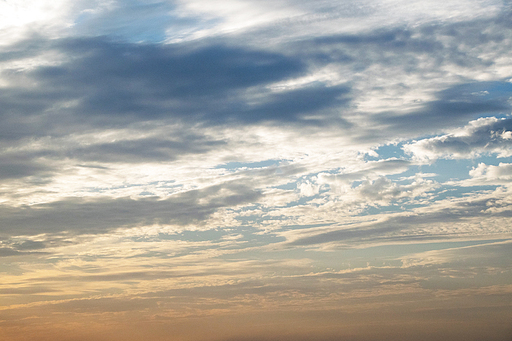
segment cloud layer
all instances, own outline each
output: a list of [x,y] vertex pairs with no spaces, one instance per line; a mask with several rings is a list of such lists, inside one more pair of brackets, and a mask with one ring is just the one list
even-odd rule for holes
[[498,0],[416,1],[287,1],[226,0],[214,3],[202,0],[82,2],[62,0],[51,4],[1,3],[2,42],[0,46],[0,241],[0,339],[5,340],[243,340],[298,339],[407,340],[438,339],[503,341],[509,337],[512,268],[509,261],[512,217],[511,28],[511,5]]

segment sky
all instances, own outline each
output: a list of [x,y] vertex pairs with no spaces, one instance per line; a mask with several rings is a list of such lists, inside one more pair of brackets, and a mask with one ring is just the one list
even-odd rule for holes
[[428,340],[511,341],[512,333],[512,5],[506,0],[271,0],[103,0],[5,0],[0,5],[0,339],[7,341],[388,341]]

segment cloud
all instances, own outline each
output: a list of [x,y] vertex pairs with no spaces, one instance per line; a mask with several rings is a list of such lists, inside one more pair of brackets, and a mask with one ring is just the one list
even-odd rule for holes
[[325,34],[310,40],[305,39],[297,44],[297,51],[319,69],[318,78],[325,72],[338,73],[339,78],[346,79],[347,75],[359,75],[351,79],[352,94],[351,109],[357,106],[358,110],[345,113],[344,117],[362,128],[359,132],[361,140],[378,142],[384,139],[408,138],[436,133],[446,129],[459,126],[479,117],[511,112],[509,100],[511,89],[510,83],[505,79],[493,76],[496,68],[504,67],[504,75],[508,75],[505,64],[501,63],[502,58],[510,48],[507,42],[509,32],[505,23],[511,12],[506,10],[496,17],[441,24],[431,23],[414,26],[383,28],[354,33],[334,34]]
[[22,253],[18,251],[14,250],[10,248],[0,248],[0,257],[4,257],[13,256],[21,255]]
[[110,143],[101,143],[88,146],[82,146],[71,149],[64,153],[73,158],[83,161],[90,161],[103,163],[122,162],[135,163],[164,161],[169,162],[189,154],[201,154],[206,153],[210,150],[226,145],[226,141],[222,141],[210,140],[203,136],[185,135],[187,136],[172,136],[171,139],[158,138],[132,139],[117,141]]
[[90,5],[75,16],[70,30],[73,34],[79,36],[114,36],[120,40],[132,42],[163,42],[166,38],[166,32],[172,30],[177,35],[191,29],[198,24],[197,19],[184,17],[176,15],[175,7],[172,1],[147,1],[126,0],[122,1],[112,1],[102,2],[98,4]]
[[384,205],[390,202],[390,200],[394,200],[404,198],[413,198],[417,196],[425,195],[426,192],[435,188],[437,186],[431,181],[425,181],[421,178],[417,178],[416,181],[409,185],[398,185],[385,177],[381,177],[373,181],[367,180],[355,188],[355,190],[361,198],[360,200],[371,204],[379,203],[380,205]]
[[297,186],[300,191],[300,195],[308,197],[313,196],[319,193],[319,188],[321,188],[317,185],[312,184],[310,181],[305,181],[307,182],[303,182],[298,185]]
[[24,241],[14,245],[17,250],[24,250],[22,251],[30,250],[34,250],[43,249],[46,247],[45,243],[38,241],[26,240]]
[[330,189],[328,194],[337,200],[349,206],[358,205],[361,207],[372,206],[387,206],[394,202],[406,203],[408,201],[420,197],[426,197],[430,192],[439,187],[439,184],[432,180],[424,180],[419,173],[410,184],[405,184],[392,181],[384,176],[380,176],[376,178],[366,179],[345,184],[337,182],[326,183],[324,177],[320,177],[323,184],[328,184]]
[[[510,267],[506,260],[502,255],[510,252],[512,246],[510,240],[505,241],[496,241],[492,243],[485,243],[481,245],[468,246],[457,248],[451,248],[443,250],[435,250],[409,255],[403,258],[404,267],[441,265],[450,263],[453,264],[458,264],[460,268],[480,268],[482,272],[486,270],[481,268],[482,261],[485,259],[487,262],[492,263],[494,268],[500,268],[504,269]],[[478,284],[473,275],[473,285],[477,286]],[[491,272],[494,269],[486,269]]]
[[[29,70],[3,70],[4,77],[11,85],[0,96],[2,107],[0,114],[6,121],[5,130],[19,130],[21,135],[57,133],[64,123],[72,130],[74,124],[82,126],[112,126],[156,119],[210,125],[240,123],[250,124],[268,121],[275,121],[283,123],[314,124],[326,114],[332,122],[347,123],[328,110],[345,106],[349,99],[350,85],[327,86],[320,83],[297,89],[273,92],[265,88],[269,84],[305,74],[307,65],[299,59],[275,53],[245,48],[216,45],[202,47],[148,44],[136,44],[112,42],[102,38],[78,39],[64,39],[48,42],[44,44],[23,42],[11,47],[12,53],[4,53],[5,58],[15,58],[20,45],[28,45],[40,52],[51,50],[67,57],[57,65],[41,65]],[[46,130],[37,130],[29,124],[35,121],[41,127]],[[34,117],[24,122],[13,117]]]
[[21,178],[35,175],[42,176],[50,174],[51,167],[43,163],[26,156],[13,154],[0,156],[0,180],[17,179]]
[[496,154],[500,158],[512,156],[512,139],[511,135],[512,131],[512,120],[508,118],[499,119],[494,117],[489,117],[471,121],[464,128],[456,129],[448,134],[421,140],[408,144],[404,145],[403,149],[408,153],[421,160],[434,160],[440,158],[451,158],[455,159],[474,158],[484,154]]
[[[422,133],[427,126],[429,131],[437,131],[458,125],[465,122],[469,119],[484,115],[508,113],[511,108],[508,100],[512,87],[510,83],[502,82],[489,83],[485,82],[481,84],[477,83],[471,83],[459,85],[453,87],[442,91],[437,94],[437,99],[426,103],[422,109],[405,114],[386,114],[377,119],[378,122],[389,125],[391,130]],[[481,92],[488,91],[484,89],[487,89],[494,92],[491,96],[481,96]],[[491,89],[495,88],[496,92]]]
[[[26,240],[20,241],[10,244],[9,247],[0,247],[0,257],[19,256],[23,256],[34,255],[38,256],[45,255],[47,252],[38,251],[36,250],[41,250],[46,248],[45,243],[39,241]],[[6,245],[8,244],[4,242],[0,244]]]
[[354,181],[372,181],[391,174],[399,174],[407,170],[410,165],[410,162],[406,160],[394,159],[386,159],[388,160],[372,161],[357,164],[356,166],[348,167],[335,173],[319,173],[315,181],[320,185],[328,185],[333,194],[340,194],[349,191]]
[[483,163],[479,163],[477,167],[473,167],[473,169],[469,171],[469,175],[473,178],[471,180],[482,181],[485,183],[504,184],[509,185],[512,178],[512,163],[500,163],[496,166],[492,165],[487,165]]
[[[351,220],[346,224],[337,224],[327,227],[300,229],[289,231],[285,231],[279,234],[288,239],[285,245],[302,246],[308,246],[322,244],[327,244],[350,247],[361,244],[388,243],[420,241],[420,242],[453,239],[470,239],[476,235],[485,236],[510,236],[510,231],[507,226],[509,219],[512,215],[512,204],[508,191],[499,188],[494,191],[465,198],[452,198],[430,202],[426,205],[406,212],[394,213],[381,213],[363,219]],[[375,198],[379,199],[387,194],[384,186],[384,194],[374,191],[369,193]],[[397,191],[391,193],[396,195]]]
[[[1,224],[6,227],[0,233],[5,236],[50,234],[54,234],[66,231],[75,234],[90,234],[105,233],[121,227],[133,227],[143,224],[150,225],[155,223],[183,225],[194,224],[202,225],[208,217],[219,209],[226,207],[234,207],[255,201],[261,196],[260,192],[241,184],[230,183],[226,184],[210,186],[202,189],[189,191],[176,194],[164,199],[153,197],[136,200],[128,198],[96,198],[92,199],[78,198],[68,198],[55,202],[18,207],[0,206]],[[207,228],[216,228],[211,226]]]
[[[510,239],[512,159],[511,107],[510,54],[512,38],[510,6],[496,0],[412,1],[400,0],[354,1],[234,0],[215,2],[202,0],[74,2],[60,0],[46,12],[36,5],[41,19],[3,34],[17,33],[0,45],[0,256],[3,260],[0,293],[6,304],[0,323],[32,340],[31,327],[47,333],[37,336],[51,338],[54,326],[76,332],[78,324],[88,331],[101,324],[101,338],[145,338],[148,324],[161,326],[160,340],[169,337],[168,331],[186,320],[191,334],[218,318],[233,326],[233,315],[254,327],[255,316],[264,316],[277,330],[297,324],[297,316],[314,322],[302,328],[314,331],[320,321],[331,331],[364,324],[399,310],[399,318],[413,312],[415,322],[440,311],[461,321],[472,314],[445,313],[449,306],[495,309],[493,317],[507,310],[502,298],[510,295],[508,264],[503,256],[511,247],[486,248],[458,250],[488,240]],[[463,291],[475,280],[479,297]],[[449,247],[459,251],[421,253]],[[105,329],[129,326],[122,334]],[[221,339],[232,334],[212,334],[205,337]],[[354,316],[341,326],[339,316]],[[202,339],[184,332],[182,339]],[[404,296],[410,304],[404,310]]]
[[[298,39],[338,34],[350,34],[391,27],[400,27],[412,22],[418,24],[437,22],[444,23],[453,21],[454,17],[470,20],[476,18],[487,18],[503,12],[505,7],[500,1],[473,1],[461,0],[448,3],[434,2],[426,4],[420,1],[382,1],[352,0],[348,2],[342,2],[330,0],[319,2],[281,0],[277,1],[230,0],[215,6],[204,0],[176,1],[177,12],[186,17],[201,18],[203,23],[198,30],[191,32],[189,36],[180,36],[181,39],[197,39],[205,36],[216,37],[227,35],[246,35],[246,39],[260,43],[262,39],[269,37],[265,42],[280,44]],[[174,32],[170,30],[169,35],[172,42],[174,37]]]

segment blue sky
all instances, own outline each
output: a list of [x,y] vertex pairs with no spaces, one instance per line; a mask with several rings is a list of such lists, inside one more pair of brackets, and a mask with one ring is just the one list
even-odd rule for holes
[[0,337],[4,340],[157,340],[424,340],[510,340],[512,311],[512,122],[511,5],[502,0],[417,1],[387,0],[314,1],[266,0],[87,1],[5,1],[0,6],[0,288]]

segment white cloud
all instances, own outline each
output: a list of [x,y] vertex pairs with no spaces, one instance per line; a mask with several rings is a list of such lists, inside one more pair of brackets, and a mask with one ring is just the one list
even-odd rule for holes
[[420,140],[403,146],[405,153],[411,154],[416,159],[425,161],[443,158],[455,159],[474,158],[484,154],[497,154],[497,156],[502,158],[512,156],[512,141],[510,138],[512,127],[512,120],[508,118],[499,119],[494,117],[486,117],[472,121],[465,127],[453,130],[447,134],[431,138]]
[[301,196],[311,197],[319,193],[320,186],[316,185],[315,185],[309,181],[308,181],[298,184],[297,186],[300,191]]
[[[245,31],[254,32],[259,29],[263,34],[267,35],[266,42],[271,45],[278,44],[285,39],[294,39],[306,37],[338,34],[343,33],[353,33],[411,23],[415,25],[456,18],[460,20],[469,20],[475,18],[477,12],[481,16],[492,16],[498,14],[502,4],[495,0],[460,0],[447,2],[443,1],[431,1],[427,3],[423,1],[381,0],[377,1],[355,0],[341,2],[332,0],[318,1],[302,1],[280,0],[274,1],[230,0],[214,4],[204,0],[178,1],[177,13],[183,17],[200,18],[204,26],[186,35],[175,36],[175,32],[169,29],[168,34],[172,42],[184,39],[195,39],[207,36],[240,33]],[[268,29],[279,33],[268,38]],[[255,34],[258,42],[262,36]]]
[[491,165],[487,165],[483,163],[479,163],[477,167],[469,171],[469,175],[475,180],[483,180],[487,182],[494,183],[500,183],[509,184],[512,179],[512,163],[501,163],[497,166]]
[[0,32],[1,41],[0,46],[3,46],[18,42],[28,38],[38,37],[53,38],[68,37],[73,33],[72,29],[76,22],[81,20],[88,15],[107,12],[114,8],[117,0],[90,1],[56,0],[49,1],[45,0],[32,1],[28,0],[7,0],[0,3]]

